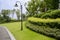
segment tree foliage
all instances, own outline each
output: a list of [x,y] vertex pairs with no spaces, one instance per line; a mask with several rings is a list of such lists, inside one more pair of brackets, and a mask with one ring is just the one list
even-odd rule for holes
[[39,8],[40,2],[40,0],[31,0],[28,4],[28,5],[27,9],[30,14],[33,15],[37,13],[40,7]]
[[58,6],[59,0],[44,0],[46,3],[48,9],[58,9],[58,8],[59,4]]
[[2,10],[1,13],[4,17],[9,15],[10,14],[10,10]]
[[10,10],[3,10],[1,11],[2,19],[3,20],[6,22],[9,22],[11,20],[9,16],[10,12]]
[[46,2],[39,0],[31,0],[28,4],[28,5],[27,9],[30,14],[30,15],[34,15],[40,13],[41,12],[45,12],[46,4]]

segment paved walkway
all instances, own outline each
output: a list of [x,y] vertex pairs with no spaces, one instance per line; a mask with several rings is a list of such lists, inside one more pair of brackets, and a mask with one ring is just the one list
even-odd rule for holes
[[15,40],[11,34],[8,30],[8,29],[4,27],[0,27],[0,40]]

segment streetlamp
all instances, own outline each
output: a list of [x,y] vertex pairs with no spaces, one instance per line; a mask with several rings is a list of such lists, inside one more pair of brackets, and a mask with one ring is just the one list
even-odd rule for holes
[[20,2],[21,1],[16,1],[15,7],[18,7],[17,3],[20,3],[21,15],[21,32],[23,29],[23,22],[22,18],[23,20],[22,13],[22,6]]

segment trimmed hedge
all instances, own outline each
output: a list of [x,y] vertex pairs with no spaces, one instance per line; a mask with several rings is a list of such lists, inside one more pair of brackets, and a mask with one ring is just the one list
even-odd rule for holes
[[52,18],[57,19],[55,18],[60,18],[60,10],[55,10],[53,11],[49,12],[51,13],[45,13],[45,14],[40,17],[42,18]]
[[28,18],[28,21],[31,23],[36,24],[40,26],[44,25],[42,26],[48,26],[52,28],[59,28],[60,30],[60,19],[43,19],[31,17],[32,18]]
[[42,18],[48,19],[47,18],[57,19],[55,18],[60,18],[60,10],[50,10],[45,13],[38,14],[33,17]]
[[28,21],[26,27],[27,25],[27,29],[28,28],[39,33],[43,33],[42,34],[50,36],[55,38],[60,39],[60,26],[59,28],[60,24],[60,19],[43,19],[31,17],[27,19],[29,20]]

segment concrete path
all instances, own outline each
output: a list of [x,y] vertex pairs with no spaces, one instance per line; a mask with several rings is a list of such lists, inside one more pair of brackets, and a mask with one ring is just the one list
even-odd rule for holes
[[7,28],[4,27],[0,27],[0,40],[15,40],[14,37],[12,37],[10,32],[9,32]]

